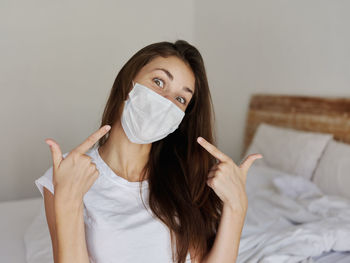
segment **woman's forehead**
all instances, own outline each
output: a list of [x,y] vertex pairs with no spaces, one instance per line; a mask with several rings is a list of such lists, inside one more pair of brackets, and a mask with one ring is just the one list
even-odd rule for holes
[[170,72],[174,79],[180,79],[184,78],[188,79],[190,80],[186,80],[192,82],[192,86],[191,84],[192,89],[194,89],[194,84],[195,78],[191,68],[180,59],[174,56],[165,58],[162,57],[158,57],[154,59],[150,62],[144,67],[145,73],[150,73],[157,70],[162,70],[162,68],[165,73],[164,69],[169,72]]
[[148,71],[152,71],[153,69],[161,67],[165,67],[169,70],[174,70],[178,71],[180,69],[184,70],[188,70],[192,72],[191,68],[183,61],[175,56],[165,57],[158,56],[148,63],[145,67]]

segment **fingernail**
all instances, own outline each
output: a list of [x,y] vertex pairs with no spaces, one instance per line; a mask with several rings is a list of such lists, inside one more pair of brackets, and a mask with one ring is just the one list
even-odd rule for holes
[[111,127],[110,125],[106,125],[105,127],[106,131],[108,131],[112,128]]
[[203,138],[202,137],[198,137],[197,140],[199,142],[203,142]]

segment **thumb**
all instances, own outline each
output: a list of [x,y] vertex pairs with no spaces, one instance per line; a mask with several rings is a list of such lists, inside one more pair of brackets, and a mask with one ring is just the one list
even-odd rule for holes
[[51,152],[52,156],[53,164],[53,168],[56,170],[59,166],[62,160],[62,153],[59,145],[52,139],[46,139],[45,141],[50,147]]
[[243,170],[246,175],[248,171],[251,166],[255,160],[263,158],[263,156],[262,155],[257,153],[258,154],[252,154],[248,155],[245,159],[239,166],[239,168],[243,169]]

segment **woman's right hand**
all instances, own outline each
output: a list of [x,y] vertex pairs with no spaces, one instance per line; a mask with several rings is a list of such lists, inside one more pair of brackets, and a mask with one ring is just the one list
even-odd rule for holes
[[85,141],[75,148],[64,158],[60,149],[60,146],[52,139],[46,139],[45,141],[50,147],[52,155],[53,165],[53,182],[55,194],[55,199],[60,200],[61,203],[71,202],[75,204],[80,205],[86,192],[88,191],[98,177],[100,172],[96,168],[96,164],[91,162],[91,157],[85,154],[95,143],[109,131],[111,127],[109,125],[105,125],[88,137]]

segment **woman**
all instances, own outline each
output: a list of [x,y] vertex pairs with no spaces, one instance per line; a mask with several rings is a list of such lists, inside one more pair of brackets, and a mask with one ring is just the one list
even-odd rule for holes
[[154,43],[143,48],[130,58],[117,75],[104,111],[100,129],[71,151],[62,155],[59,145],[52,139],[47,139],[52,154],[53,166],[36,183],[44,197],[55,262],[154,262],[202,262],[235,262],[247,207],[245,184],[247,171],[255,159],[262,158],[260,154],[251,155],[239,166],[214,146],[212,119],[212,103],[203,60],[198,50],[185,41],[179,40],[174,43],[166,42]]

